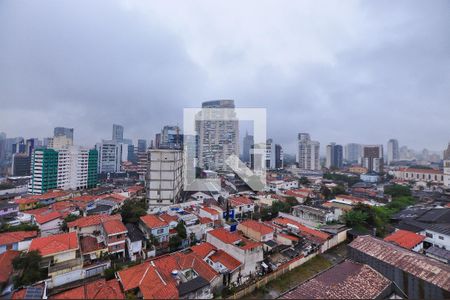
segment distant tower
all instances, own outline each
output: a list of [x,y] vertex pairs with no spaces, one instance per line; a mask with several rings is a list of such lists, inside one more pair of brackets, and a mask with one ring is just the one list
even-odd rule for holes
[[326,168],[330,169],[331,168],[335,168],[339,169],[342,168],[343,164],[343,148],[341,145],[337,145],[334,143],[330,143],[332,144],[327,145],[326,152]]
[[390,139],[387,144],[387,164],[391,164],[391,163],[400,159],[400,155],[399,148],[398,140],[394,139]]
[[319,157],[319,153],[320,143],[316,141],[311,141],[309,133],[298,133],[298,147],[297,160],[300,169],[309,170],[320,170]]
[[248,132],[246,132],[246,134],[243,140],[243,147],[242,160],[245,162],[249,162],[250,160],[250,151],[251,147],[254,143],[254,139],[253,135],[248,135]]
[[446,160],[450,160],[450,143],[448,143],[448,146],[446,150],[444,150],[443,159]]
[[124,127],[121,125],[113,124],[112,136],[112,140],[115,141],[121,142],[123,141]]

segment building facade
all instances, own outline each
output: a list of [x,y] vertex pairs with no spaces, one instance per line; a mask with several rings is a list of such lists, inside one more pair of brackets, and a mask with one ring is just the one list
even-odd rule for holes
[[182,151],[173,149],[150,149],[148,152],[148,160],[146,176],[145,180],[147,189],[147,199],[150,206],[157,206],[170,205],[177,202],[179,199],[182,189],[183,177],[182,179],[183,158]]
[[383,146],[381,145],[364,145],[362,151],[362,166],[368,169],[368,172],[375,172],[379,173],[383,172],[384,163],[383,156]]
[[31,178],[29,186],[28,192],[32,194],[43,194],[49,190],[57,188],[58,172],[58,152],[53,149],[37,149],[32,153],[31,164]]
[[390,139],[387,144],[387,162],[388,166],[392,162],[396,161],[400,159],[400,155],[399,148],[398,140],[394,139]]
[[124,138],[124,128],[122,125],[114,124],[113,123],[112,136],[112,140],[120,142],[122,142]]
[[298,133],[298,145],[297,160],[300,169],[309,170],[320,170],[320,166],[319,159],[320,159],[319,154],[320,143],[316,141],[311,141],[309,133]]
[[242,161],[245,162],[250,162],[250,151],[252,147],[254,144],[254,139],[253,135],[249,135],[248,132],[247,132],[243,140],[243,146]]
[[229,170],[224,161],[231,155],[235,155],[239,156],[239,123],[236,117],[234,109],[234,100],[218,100],[214,101],[209,101],[202,103],[202,111],[196,117],[196,130],[199,137],[198,144],[198,157],[199,167],[210,170]]
[[362,147],[360,144],[354,143],[350,143],[346,145],[344,149],[344,160],[350,163],[354,163],[359,161],[362,155]]
[[342,168],[343,164],[343,148],[341,145],[337,145],[334,143],[329,144],[331,145],[327,145],[326,152],[326,168],[330,169],[333,168],[339,169]]

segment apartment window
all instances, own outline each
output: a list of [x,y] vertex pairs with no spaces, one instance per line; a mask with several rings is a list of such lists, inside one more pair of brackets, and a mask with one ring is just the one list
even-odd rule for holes
[[164,229],[158,229],[157,232],[157,234],[162,234],[164,231]]
[[433,238],[433,234],[429,233],[426,233],[426,236],[430,238]]
[[117,238],[121,238],[122,236],[120,233],[118,236],[117,234]]
[[443,236],[439,236],[440,241],[441,240],[444,240],[444,237]]

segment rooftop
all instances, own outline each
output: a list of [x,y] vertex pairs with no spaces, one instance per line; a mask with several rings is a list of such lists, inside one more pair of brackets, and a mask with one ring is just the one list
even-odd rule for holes
[[278,217],[272,220],[273,223],[285,226],[286,227],[289,225],[294,226],[298,228],[300,234],[308,235],[317,238],[323,242],[324,241],[328,240],[330,237],[330,235],[326,233],[308,227],[298,222],[294,221],[290,219]]
[[232,271],[241,266],[241,262],[240,262],[230,255],[222,250],[218,250],[208,258],[215,263],[218,262],[225,266],[228,270]]
[[164,227],[169,225],[165,220],[160,217],[156,215],[144,215],[146,216],[141,216],[140,219],[148,228],[155,228]]
[[266,225],[263,223],[253,220],[245,220],[239,224],[239,227],[243,226],[253,230],[263,235],[269,234],[274,232],[274,230],[270,227]]
[[87,283],[83,285],[54,295],[49,298],[52,299],[125,299],[125,296],[121,289],[119,282],[115,279],[107,281],[104,279],[99,279],[92,282]]
[[121,220],[121,216],[122,215],[119,214],[115,215],[94,215],[80,218],[74,221],[68,223],[69,228],[77,226],[79,228],[94,226],[98,226],[104,222],[111,220]]
[[79,248],[77,233],[75,232],[66,233],[53,235],[45,237],[41,237],[33,239],[29,247],[29,251],[34,251],[36,250],[40,252],[42,256],[47,256],[71,250],[75,250]]
[[375,299],[390,286],[391,281],[367,265],[361,264],[347,260],[312,278],[301,284],[296,288],[283,295],[281,299]]
[[201,258],[204,259],[209,254],[216,249],[213,245],[207,242],[203,242],[203,243],[196,245],[192,246],[190,249],[197,255]]
[[114,219],[112,220],[108,220],[104,222],[103,223],[103,227],[105,231],[108,235],[113,235],[127,232],[127,229],[121,220]]
[[98,243],[96,237],[86,236],[84,237],[80,237],[81,252],[84,254],[86,254],[95,251],[106,248],[106,245],[103,243]]
[[366,235],[364,236],[359,236],[348,245],[352,248],[400,269],[413,275],[416,277],[433,284],[450,292],[450,266],[415,252],[407,250],[398,246],[371,236]]
[[387,237],[383,240],[394,243],[397,245],[407,249],[411,250],[423,241],[426,238],[423,236],[410,231],[404,230],[398,230]]
[[125,225],[128,232],[128,234],[127,235],[131,242],[140,241],[144,240],[145,239],[144,235],[138,227],[137,225],[130,223],[128,223]]
[[0,276],[0,284],[8,282],[11,275],[13,273],[13,269],[12,262],[15,257],[19,256],[21,252],[12,250],[7,250],[7,251],[1,254],[0,255],[0,271],[1,269]]
[[37,237],[37,231],[17,231],[15,232],[8,232],[0,233],[0,245],[7,245],[15,243],[36,237]]

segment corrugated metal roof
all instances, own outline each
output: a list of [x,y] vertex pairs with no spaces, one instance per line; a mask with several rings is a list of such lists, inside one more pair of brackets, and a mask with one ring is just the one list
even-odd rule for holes
[[349,246],[353,248],[388,264],[392,265],[421,279],[448,291],[450,291],[450,266],[417,253],[407,250],[395,245],[367,235],[357,237]]

